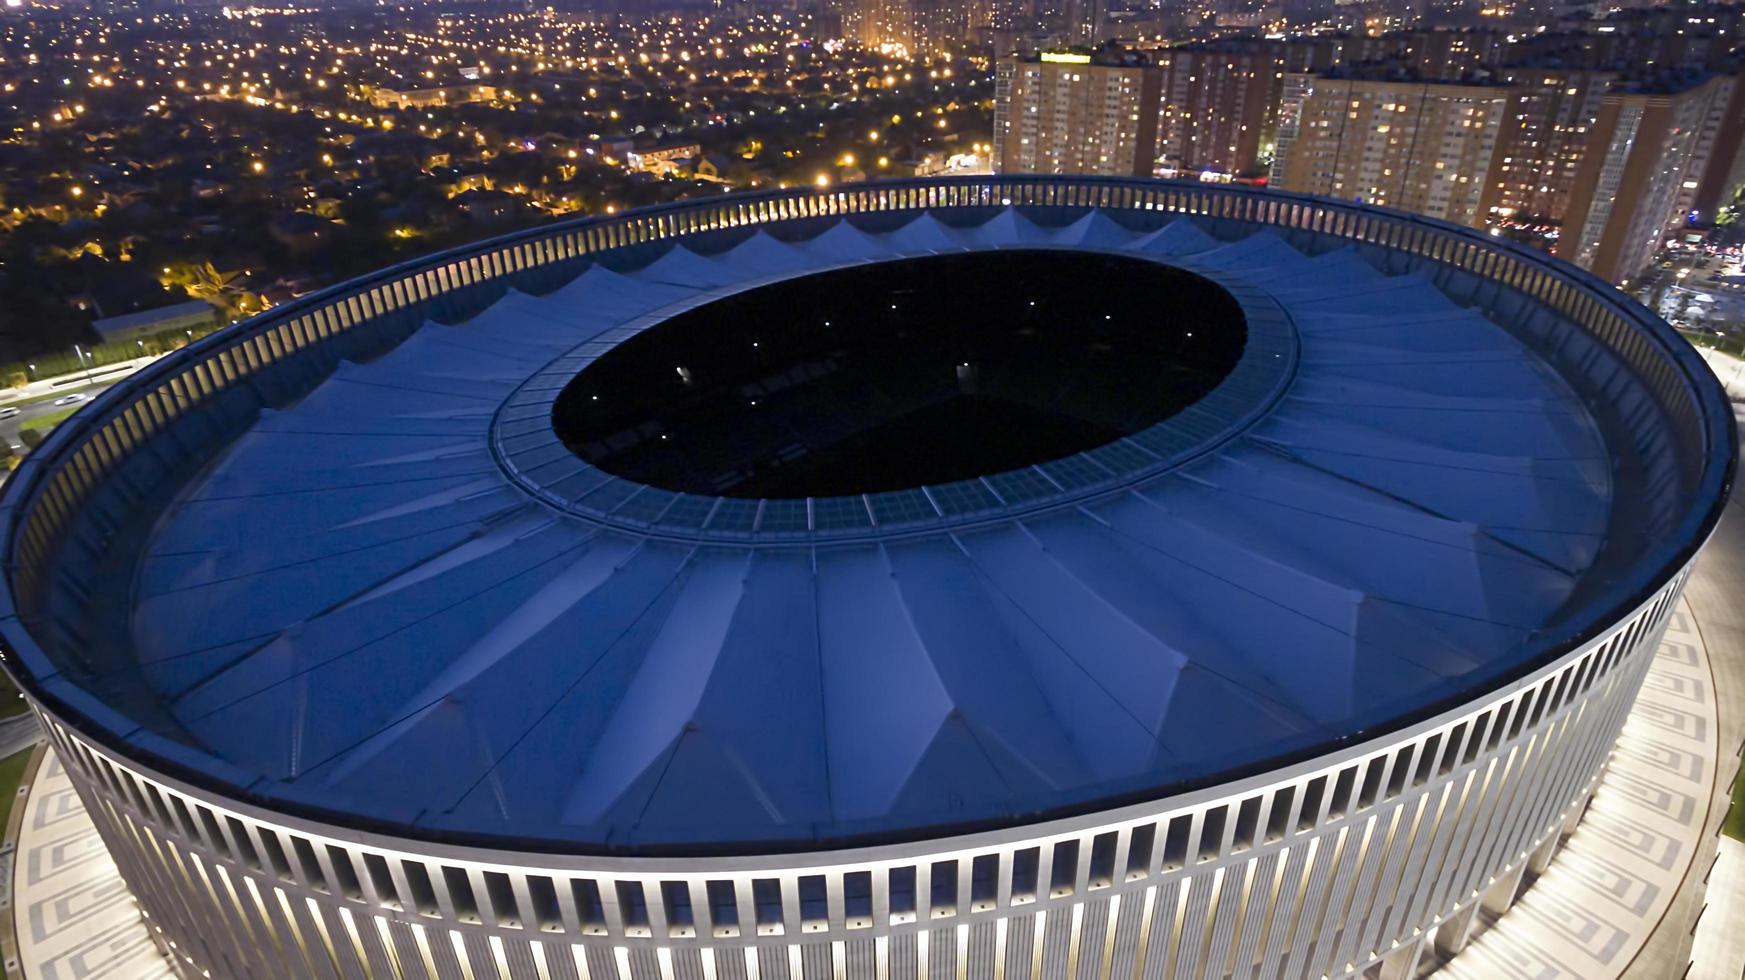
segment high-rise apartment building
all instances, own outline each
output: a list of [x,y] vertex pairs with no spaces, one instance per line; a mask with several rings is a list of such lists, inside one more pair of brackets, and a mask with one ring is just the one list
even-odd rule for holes
[[1163,76],[1158,111],[1158,169],[1164,173],[1194,174],[1207,172],[1233,176],[1253,174],[1264,169],[1263,156],[1271,139],[1279,103],[1279,88],[1283,78],[1283,47],[1274,41],[1240,40],[1178,47],[1156,53],[1156,63]]
[[1278,147],[1272,170],[1272,184],[1283,189],[1354,199],[1472,225],[1483,224],[1480,199],[1510,95],[1508,89],[1492,84],[1434,82],[1418,79],[1331,74],[1320,76],[1287,75],[1287,95],[1295,101],[1288,113],[1281,113]]
[[1497,77],[1512,88],[1513,102],[1504,117],[1496,151],[1482,195],[1482,214],[1494,219],[1536,219],[1556,224],[1567,211],[1581,162],[1587,152],[1591,131],[1603,98],[1617,77],[1615,72],[1577,68],[1528,66],[1502,69]]
[[1092,46],[1099,41],[1105,14],[1103,0],[1066,0],[1065,9],[1067,19],[1066,30],[1067,40],[1074,45]]
[[1682,36],[1662,12],[1644,37],[1621,44],[1579,30],[1513,40],[1488,31],[1403,31],[1379,36],[1333,35],[1285,39],[1243,38],[1175,46],[1141,58],[1085,49],[1002,63],[996,78],[996,169],[1015,172],[1246,176],[1264,173],[1281,189],[1361,200],[1476,226],[1508,224],[1537,233],[1542,244],[1614,281],[1637,274],[1671,227],[1686,217],[1708,222],[1745,184],[1745,74],[1733,59],[1715,69],[1708,35],[1733,30],[1728,24],[1704,24]]
[[1034,58],[1002,60],[997,68],[994,149],[994,171],[1057,174],[1150,175],[1156,155],[1157,111],[1161,72],[1137,57],[1119,61],[1080,51],[1043,53]]
[[971,6],[966,0],[909,0],[908,5],[910,42],[907,47],[911,54],[919,56],[938,55],[950,51],[961,44],[968,35]]
[[1733,86],[1731,77],[1681,75],[1649,82],[1620,83],[1604,96],[1575,179],[1574,192],[1553,252],[1613,282],[1635,276],[1648,264],[1679,214],[1681,193],[1695,189],[1707,162],[1697,154],[1704,149],[1703,130],[1717,98],[1731,98]]
[[1389,62],[1427,79],[1455,80],[1503,59],[1511,43],[1507,35],[1490,31],[1461,31],[1420,29],[1372,35],[1357,33],[1334,33],[1293,37],[1270,42],[1281,49],[1285,71],[1315,73],[1350,65]]
[[1420,76],[1444,80],[1458,80],[1506,58],[1512,38],[1501,31],[1481,30],[1440,30],[1418,29],[1368,40],[1371,48],[1392,46],[1395,50],[1374,52],[1368,55],[1369,61],[1384,57],[1395,59]]
[[1729,203],[1737,190],[1745,184],[1745,153],[1741,152],[1745,139],[1745,74],[1735,73],[1714,78],[1709,84],[1711,91],[1708,110],[1697,138],[1691,167],[1681,183],[1676,213],[1690,216],[1699,221],[1713,221],[1719,208]]
[[1515,60],[1545,62],[1553,59],[1566,65],[1608,69],[1669,71],[1683,69],[1728,70],[1745,26],[1745,9],[1735,6],[1708,5],[1703,7],[1621,10],[1587,29],[1555,31],[1521,37],[1513,46]]
[[912,55],[931,54],[963,37],[964,25],[959,23],[953,30],[951,11],[964,12],[967,19],[966,8],[956,0],[831,0],[831,11],[840,22],[842,35],[869,48],[899,47]]

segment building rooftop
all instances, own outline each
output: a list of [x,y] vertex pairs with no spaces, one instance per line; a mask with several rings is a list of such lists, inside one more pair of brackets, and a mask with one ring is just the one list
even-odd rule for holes
[[[723,250],[607,259],[543,296],[512,292],[462,323],[427,323],[382,358],[346,364],[296,404],[264,413],[147,527],[126,608],[93,617],[80,681],[145,734],[175,740],[255,798],[303,802],[429,833],[502,835],[588,849],[779,847],[1021,818],[1214,778],[1355,736],[1506,674],[1600,571],[1616,493],[1601,431],[1566,384],[1517,337],[1414,275],[1386,276],[1349,249],[1307,257],[1269,232],[1223,242],[1186,219],[1138,232],[1097,211],[1066,227],[1043,228],[1012,209],[963,227],[929,213],[894,228],[837,222],[795,241],[754,233]],[[978,254],[955,272],[956,294],[900,296],[933,365],[960,349],[932,337],[955,300],[1001,290],[1049,315],[991,340],[966,326],[970,369],[912,381],[876,370],[879,319],[839,347],[817,343],[820,294],[777,323],[783,282],[795,274]],[[765,475],[867,433],[895,432],[938,460],[966,447],[927,428],[972,420],[928,413],[969,385],[1009,421],[1033,418],[1039,446],[983,475],[916,469],[912,485],[842,492],[867,472],[855,462],[796,472],[798,482],[707,482],[747,468]],[[566,441],[561,399],[632,390],[656,368],[670,388]],[[1103,263],[1102,288],[1076,295],[1025,269],[1052,250],[1070,263]],[[710,376],[720,357],[662,366],[674,353],[709,353],[702,341],[777,346]],[[1145,403],[1118,380],[1151,372],[1175,395]],[[841,290],[843,315],[860,315],[877,278]],[[1040,358],[1009,353],[1050,330],[1070,333]],[[732,425],[763,407],[783,414],[775,426]],[[668,433],[689,446],[677,464],[658,450]]]
[[1651,74],[1620,77],[1611,84],[1609,92],[1623,95],[1674,96],[1701,87],[1715,77],[1715,73],[1706,70],[1690,68],[1681,68]]
[[1498,77],[1487,70],[1468,72],[1456,78],[1444,78],[1426,74],[1413,64],[1402,59],[1391,58],[1382,60],[1344,64],[1314,73],[1319,78],[1406,84],[1444,90],[1466,87],[1497,90],[1509,88],[1514,83]]
[[1031,63],[1049,63],[1091,65],[1109,67],[1146,67],[1152,64],[1149,53],[1113,44],[1107,44],[1101,47],[1053,47],[1022,56],[1019,60]]
[[212,305],[203,300],[195,299],[140,311],[96,320],[91,326],[103,337],[140,332],[147,332],[162,325],[180,326],[179,321],[190,319],[215,319],[218,313]]

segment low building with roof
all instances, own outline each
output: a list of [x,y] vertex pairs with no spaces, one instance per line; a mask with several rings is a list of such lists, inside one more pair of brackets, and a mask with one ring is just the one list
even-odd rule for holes
[[98,319],[91,325],[105,343],[129,342],[164,333],[193,330],[202,332],[219,323],[220,312],[206,301],[196,299],[128,314]]

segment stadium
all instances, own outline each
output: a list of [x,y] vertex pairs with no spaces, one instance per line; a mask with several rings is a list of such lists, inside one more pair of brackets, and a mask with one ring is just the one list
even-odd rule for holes
[[904,181],[721,197],[551,226],[407,263],[289,303],[156,361],[60,426],[5,485],[3,651],[165,953],[185,976],[557,980],[1151,980],[1178,977],[1414,977],[1466,943],[1480,911],[1503,912],[1582,817],[1689,570],[1725,504],[1734,466],[1733,414],[1707,367],[1669,326],[1590,274],[1476,230],[1354,204],[1225,186],[1095,178],[1002,177]]

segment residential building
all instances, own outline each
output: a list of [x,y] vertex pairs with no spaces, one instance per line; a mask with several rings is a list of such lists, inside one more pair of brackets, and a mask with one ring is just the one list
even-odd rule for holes
[[1696,155],[1704,145],[1703,130],[1716,97],[1730,98],[1733,86],[1730,77],[1683,74],[1650,82],[1620,83],[1603,97],[1575,182],[1575,187],[1554,253],[1615,282],[1633,277],[1647,266],[1679,214],[1682,193],[1694,190],[1705,162]]
[[1066,4],[1067,22],[1067,36],[1069,43],[1077,45],[1093,45],[1099,42],[1104,16],[1104,0],[1069,0]]
[[196,299],[133,313],[99,319],[91,324],[105,343],[132,341],[166,332],[198,329],[202,331],[219,323],[219,312],[204,300]]
[[1718,77],[1711,82],[1712,92],[1708,110],[1698,137],[1691,168],[1682,182],[1677,211],[1701,222],[1714,221],[1719,209],[1729,203],[1740,188],[1745,185],[1745,153],[1740,152],[1745,143],[1745,74],[1736,73]]
[[1272,140],[1283,77],[1283,46],[1266,40],[1239,40],[1178,47],[1157,53],[1156,61],[1163,74],[1158,111],[1158,142],[1157,171],[1166,175],[1206,173],[1235,176],[1264,172],[1264,155]]
[[1440,82],[1394,74],[1373,77],[1341,72],[1317,76],[1287,75],[1286,94],[1292,101],[1289,113],[1282,113],[1277,152],[1272,168],[1272,184],[1283,189],[1358,200],[1470,225],[1482,224],[1481,193],[1495,151],[1501,122],[1512,98],[1507,88],[1482,82]]
[[978,6],[977,0],[837,0],[829,10],[840,21],[842,35],[871,48],[900,49],[914,56],[943,54],[962,44],[969,36],[972,22],[988,22],[993,15],[985,4]]
[[469,84],[417,89],[396,90],[385,88],[377,88],[369,92],[369,102],[377,108],[421,108],[433,106],[496,101],[499,97],[497,88],[492,85]]
[[1064,174],[1150,175],[1157,152],[1158,104],[1162,73],[1144,59],[1129,55],[1117,59],[1080,50],[1043,53],[1034,58],[1002,60],[997,69],[994,150],[994,171]]
[[1492,219],[1537,219],[1554,225],[1564,219],[1600,104],[1618,75],[1613,71],[1528,65],[1501,70],[1498,78],[1512,87],[1513,102],[1503,118],[1496,155],[1487,178],[1481,205],[1483,214]]

